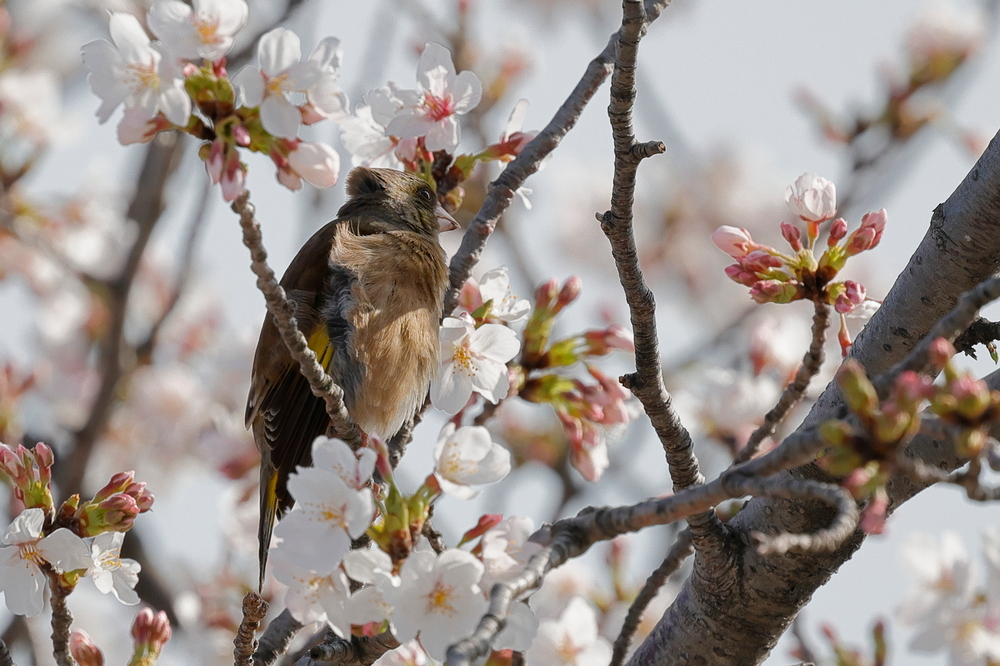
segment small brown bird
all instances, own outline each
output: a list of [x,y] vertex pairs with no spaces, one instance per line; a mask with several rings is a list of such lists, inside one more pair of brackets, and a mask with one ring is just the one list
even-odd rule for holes
[[[402,171],[357,167],[347,178],[348,201],[339,209],[337,218],[317,231],[298,252],[279,282],[294,305],[298,326],[327,372],[344,391],[345,406],[362,431],[389,439],[422,404],[438,366],[438,333],[448,275],[445,253],[438,241],[438,232],[458,228],[456,221],[438,204],[433,190],[424,180]],[[324,401],[314,395],[283,342],[270,314],[266,316],[258,341],[246,411],[246,427],[251,428],[261,456],[259,546],[261,586],[274,523],[294,502],[286,488],[287,478],[297,465],[310,466],[312,440],[327,433],[330,424]]]

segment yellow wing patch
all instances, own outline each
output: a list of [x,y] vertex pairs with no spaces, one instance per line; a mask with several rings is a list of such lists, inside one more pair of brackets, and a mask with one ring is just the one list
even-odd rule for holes
[[332,358],[334,350],[325,326],[319,325],[308,339],[308,347],[315,353],[320,364],[329,372]]

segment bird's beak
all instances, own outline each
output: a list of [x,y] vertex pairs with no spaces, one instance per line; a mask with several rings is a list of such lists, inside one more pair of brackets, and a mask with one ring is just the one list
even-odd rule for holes
[[437,220],[439,225],[439,231],[443,232],[457,229],[461,227],[456,220],[439,204],[438,204],[435,211]]

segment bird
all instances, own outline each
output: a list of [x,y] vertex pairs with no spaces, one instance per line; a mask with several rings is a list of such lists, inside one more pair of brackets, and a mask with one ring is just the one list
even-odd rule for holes
[[[346,409],[363,433],[389,439],[423,403],[439,365],[439,324],[449,280],[445,252],[438,241],[438,233],[460,227],[439,203],[434,189],[421,178],[401,170],[355,167],[346,180],[347,200],[333,220],[318,230],[300,249],[279,281],[294,307],[297,325],[326,371],[343,390]],[[311,445],[318,435],[333,435],[324,400],[314,395],[268,313],[262,326],[252,366],[251,384],[246,407],[246,427],[251,430],[260,455],[259,573],[262,590],[272,531],[276,520],[295,504],[287,489],[287,477],[298,466],[311,465]]]

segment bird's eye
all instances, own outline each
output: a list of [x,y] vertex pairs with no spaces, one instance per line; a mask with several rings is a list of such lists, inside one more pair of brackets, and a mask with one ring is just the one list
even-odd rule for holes
[[434,198],[433,192],[427,188],[420,188],[417,193],[420,198],[424,201],[428,203],[432,202]]

